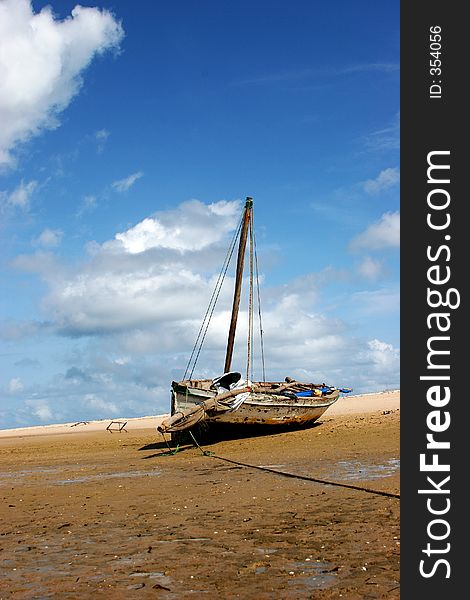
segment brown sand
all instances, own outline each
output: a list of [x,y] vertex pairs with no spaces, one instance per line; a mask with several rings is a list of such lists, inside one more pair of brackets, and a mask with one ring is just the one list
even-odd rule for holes
[[32,435],[30,430],[0,432],[0,476],[2,502],[0,506],[0,598],[30,599],[37,598],[163,598],[332,599],[399,598],[399,498],[284,476],[224,461],[217,457],[305,476],[399,494],[399,391],[339,400],[314,427],[254,437],[225,440],[204,447],[215,455],[208,456],[189,444],[170,456],[150,420],[129,421],[125,431],[109,433],[101,421],[100,429],[58,426]]

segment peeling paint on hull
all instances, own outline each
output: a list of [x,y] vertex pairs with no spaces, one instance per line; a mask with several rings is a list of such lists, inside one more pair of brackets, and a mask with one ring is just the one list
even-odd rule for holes
[[[237,410],[223,413],[207,419],[211,423],[242,425],[274,425],[301,424],[314,423],[339,397],[340,392],[336,390],[326,396],[316,399],[312,397],[304,398],[279,400],[279,396],[257,393],[252,393]],[[215,395],[205,390],[190,388],[187,393],[174,392],[173,399],[173,412],[180,410],[185,410],[193,407],[202,401]]]

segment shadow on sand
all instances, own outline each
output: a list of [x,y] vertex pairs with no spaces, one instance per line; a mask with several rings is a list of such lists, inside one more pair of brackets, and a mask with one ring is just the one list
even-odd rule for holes
[[155,442],[139,448],[139,451],[152,450],[159,450],[159,452],[151,455],[147,455],[142,458],[146,459],[167,456],[182,452],[194,448],[198,444],[201,446],[226,441],[273,436],[288,432],[312,429],[322,424],[317,421],[310,424],[303,424],[275,425],[271,426],[267,425],[249,425],[251,426],[218,424],[212,426],[205,422],[195,426],[191,429],[192,434],[188,431],[179,432],[179,433],[165,436],[165,440]]

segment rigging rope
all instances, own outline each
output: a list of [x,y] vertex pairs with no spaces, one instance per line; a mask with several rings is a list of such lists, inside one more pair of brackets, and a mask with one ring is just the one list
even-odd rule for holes
[[190,368],[192,362],[194,357],[194,361],[189,376],[190,380],[191,379],[199,357],[215,307],[219,297],[223,282],[231,260],[236,243],[238,237],[242,226],[243,218],[241,218],[226,255],[222,268],[220,272],[207,309],[200,328],[194,345],[182,379],[185,380]]
[[248,329],[247,352],[248,353],[247,360],[247,370],[246,381],[253,380],[253,351],[252,347],[253,327],[253,233],[252,218],[250,218],[249,227],[250,244],[249,251],[249,296],[248,319]]
[[[251,217],[249,222],[250,252],[249,266],[250,270],[249,305],[248,314],[248,350],[246,379],[253,381],[253,360],[254,304],[253,300],[254,292],[254,270],[256,274],[256,284],[259,322],[261,354],[263,381],[266,381],[265,367],[264,346],[261,311],[259,276],[258,261],[256,242],[256,237],[254,231],[253,211],[251,211]],[[220,272],[201,325],[183,376],[185,381],[189,373],[189,379],[192,379],[195,368],[204,343],[207,332],[220,294],[223,283],[235,249],[237,239],[239,238],[243,222],[243,215],[242,215],[227,252],[222,268]]]
[[264,332],[262,326],[261,308],[260,291],[259,278],[258,261],[256,241],[256,235],[254,230],[253,211],[252,213],[253,230],[254,248],[255,265],[256,279],[257,297],[258,305],[259,327],[260,331],[260,342],[261,356],[262,366],[263,382],[266,382],[265,366],[264,351],[264,341],[263,336]]

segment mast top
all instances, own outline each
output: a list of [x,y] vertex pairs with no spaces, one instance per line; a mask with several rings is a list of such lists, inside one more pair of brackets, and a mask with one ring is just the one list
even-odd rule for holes
[[252,208],[253,204],[253,198],[247,196],[246,199],[245,208]]

